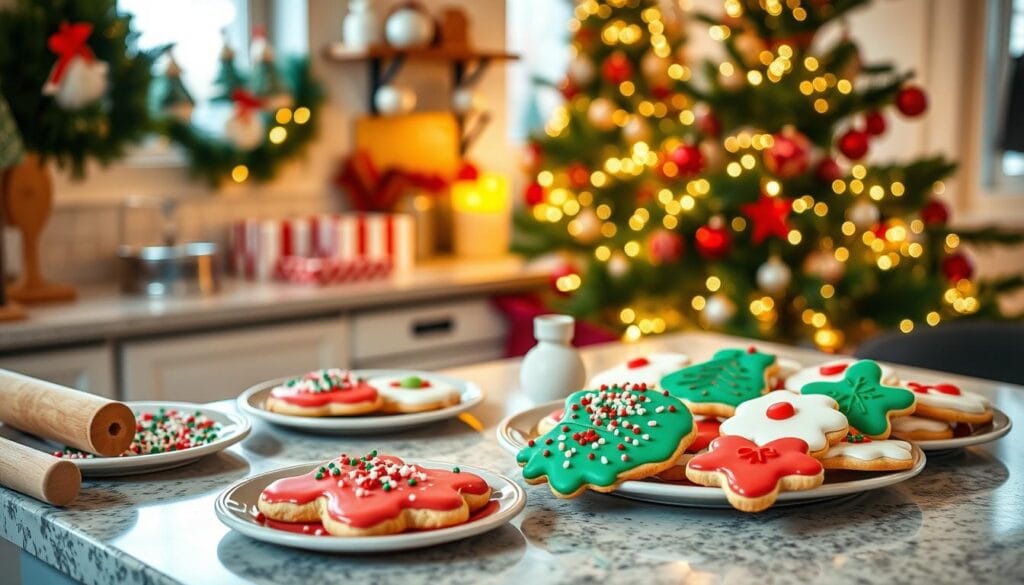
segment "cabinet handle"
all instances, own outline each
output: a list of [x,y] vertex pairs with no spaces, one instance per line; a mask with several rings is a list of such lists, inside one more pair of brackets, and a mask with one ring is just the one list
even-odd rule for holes
[[417,321],[412,323],[412,330],[413,336],[417,337],[447,333],[453,332],[454,326],[454,319],[450,316],[431,320]]

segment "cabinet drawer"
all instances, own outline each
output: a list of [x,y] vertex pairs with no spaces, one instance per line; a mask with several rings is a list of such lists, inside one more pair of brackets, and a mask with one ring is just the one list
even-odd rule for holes
[[472,343],[505,339],[507,325],[505,319],[487,299],[473,299],[444,303],[434,303],[390,310],[362,313],[353,317],[352,355],[355,363],[360,364],[382,357],[423,352],[428,352]]
[[127,400],[176,400],[202,402],[233,398],[249,386],[268,379],[297,374],[318,368],[347,366],[346,347],[348,336],[347,322],[340,317],[294,324],[256,327],[220,332],[202,333],[169,338],[125,343],[122,348],[122,387]]

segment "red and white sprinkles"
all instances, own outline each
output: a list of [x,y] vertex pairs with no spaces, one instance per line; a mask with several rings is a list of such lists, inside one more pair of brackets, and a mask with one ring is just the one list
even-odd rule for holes
[[[191,413],[184,413],[177,410],[166,410],[161,408],[155,413],[145,412],[136,414],[136,432],[134,440],[121,457],[154,454],[185,450],[211,443],[217,439],[222,426],[198,411]],[[54,451],[53,456],[70,459],[92,459],[96,456],[67,446],[63,451]]]
[[[352,487],[356,497],[365,497],[375,490],[390,491],[404,484],[413,487],[419,483],[426,482],[428,478],[427,474],[414,464],[399,463],[381,458],[375,450],[365,456],[357,458],[342,454],[339,459],[343,465],[347,464],[352,468],[346,471],[333,461],[317,469],[314,479],[321,480],[334,479],[339,488]],[[410,501],[415,500],[415,495],[409,495]],[[454,468],[452,472],[458,472],[458,468]]]
[[355,386],[360,380],[352,376],[351,372],[338,368],[330,368],[309,372],[300,377],[288,380],[283,387],[298,393],[310,393],[315,394],[349,389]]

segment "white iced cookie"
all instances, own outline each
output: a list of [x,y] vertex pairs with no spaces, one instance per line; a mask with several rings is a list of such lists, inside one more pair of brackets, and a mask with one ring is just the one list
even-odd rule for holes
[[893,418],[891,422],[892,426],[892,435],[903,439],[913,441],[950,439],[953,435],[953,429],[949,422],[931,419],[913,415]]
[[861,435],[853,437],[847,437],[842,441],[830,447],[822,459],[822,465],[827,469],[847,469],[871,471],[877,470],[881,471],[907,469],[913,466],[913,453],[911,444],[905,441],[891,439],[874,441]]
[[974,424],[983,424],[991,421],[993,415],[991,402],[983,396],[970,392],[961,390],[958,386],[947,383],[925,383],[909,381],[904,386],[914,392],[917,399],[917,406],[915,413],[923,417],[938,420],[953,422],[964,422]]
[[370,379],[369,384],[376,389],[383,400],[381,411],[387,413],[405,413],[420,412],[439,409],[459,403],[461,399],[461,393],[455,386],[437,378],[426,376],[418,376],[398,377],[390,376]]
[[639,357],[630,360],[615,367],[601,372],[592,377],[588,384],[588,388],[598,389],[603,385],[612,386],[616,385],[621,386],[627,383],[632,384],[645,384],[649,387],[656,387],[664,376],[680,369],[687,365],[690,361],[687,355],[676,353],[658,353]]
[[760,445],[782,438],[799,438],[807,443],[810,455],[817,457],[824,454],[831,444],[837,443],[845,437],[849,429],[847,419],[839,410],[836,401],[825,395],[798,395],[784,391],[775,391],[742,403],[736,408],[735,415],[721,423],[720,435],[738,435]]
[[[802,387],[808,383],[824,381],[829,382],[841,381],[847,368],[859,360],[851,358],[842,358],[814,366],[801,369],[788,377],[785,381],[785,389],[799,393]],[[895,385],[898,379],[893,369],[882,364],[878,364],[881,369],[881,382],[886,385]]]
[[786,380],[799,371],[805,366],[794,360],[786,358],[778,358],[776,361],[777,368],[772,378],[773,382],[772,387],[773,390],[784,389]]

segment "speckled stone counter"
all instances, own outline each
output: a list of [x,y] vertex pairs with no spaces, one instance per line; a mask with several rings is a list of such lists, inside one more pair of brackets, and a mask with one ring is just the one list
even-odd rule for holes
[[[444,458],[485,466],[517,477],[514,459],[497,445],[494,428],[503,417],[526,406],[517,391],[517,363],[511,360],[450,371],[477,382],[487,391],[486,401],[471,413],[484,427],[478,431],[458,420],[396,434],[355,438],[323,438],[278,429],[257,422],[249,439],[225,452],[181,469],[119,480],[86,482],[79,501],[67,509],[57,509],[0,488],[0,535],[77,580],[89,583],[419,583],[568,583],[593,582],[696,583],[1018,583],[1024,581],[1024,454],[1024,428],[1020,424],[1002,441],[931,459],[922,475],[899,485],[847,499],[746,515],[735,511],[667,507],[590,493],[573,500],[558,500],[543,486],[528,486],[528,507],[512,523],[475,539],[406,553],[350,556],[316,554],[259,543],[226,529],[214,516],[213,500],[225,486],[248,475],[302,461],[325,459],[340,452],[376,448],[405,455]],[[675,349],[700,359],[725,344],[747,342],[706,335],[684,335],[630,347],[610,346],[584,352],[590,372],[611,365],[630,353]],[[1024,422],[1024,388],[953,377],[962,387],[989,395],[1011,418]],[[809,364],[822,359],[817,353],[760,345]]]

